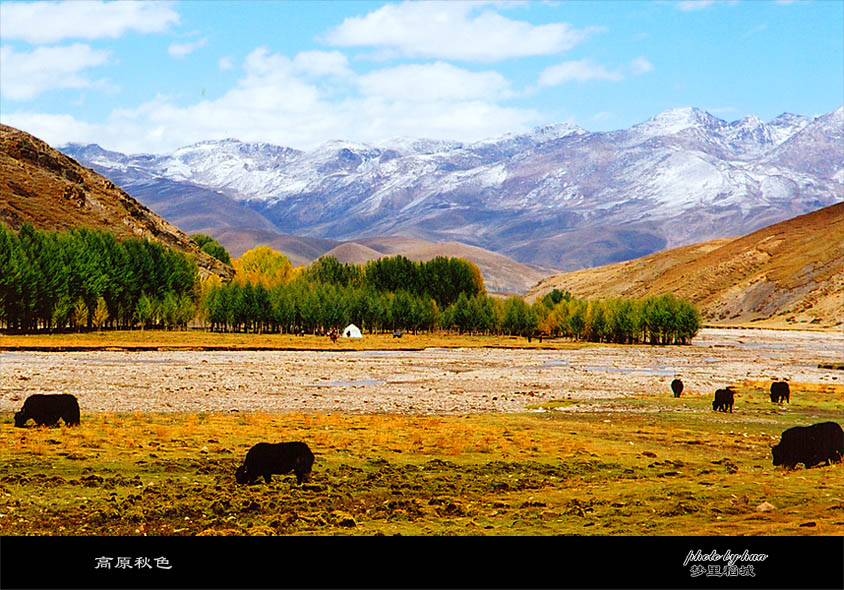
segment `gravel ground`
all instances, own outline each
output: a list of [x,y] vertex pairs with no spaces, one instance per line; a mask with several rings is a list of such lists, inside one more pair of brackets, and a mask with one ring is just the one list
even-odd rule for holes
[[325,412],[428,414],[454,414],[524,411],[528,405],[559,399],[621,398],[626,395],[662,392],[671,396],[669,384],[676,375],[685,382],[684,395],[705,395],[734,381],[779,379],[815,383],[844,383],[843,371],[818,369],[818,363],[844,362],[844,334],[774,330],[702,329],[691,346],[586,346],[580,350],[428,349],[421,351],[310,352],[0,352],[0,412],[17,411],[28,394],[72,393],[78,397],[83,412],[198,412],[202,411]]

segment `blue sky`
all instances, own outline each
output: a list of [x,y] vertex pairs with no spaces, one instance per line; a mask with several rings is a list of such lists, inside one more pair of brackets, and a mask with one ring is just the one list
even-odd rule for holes
[[753,114],[767,121],[784,112],[811,115],[827,113],[844,103],[844,3],[840,0],[739,0],[462,2],[250,1],[197,0],[174,2],[15,2],[0,0],[0,121],[25,130],[51,143],[90,142],[124,152],[164,152],[202,140],[230,137],[307,149],[332,139],[371,142],[397,136],[425,137],[471,141],[557,122],[571,122],[593,132],[630,127],[668,108],[695,106],[729,121]]

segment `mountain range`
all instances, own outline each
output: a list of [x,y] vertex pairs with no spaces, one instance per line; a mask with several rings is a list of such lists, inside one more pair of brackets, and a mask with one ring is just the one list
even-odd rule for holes
[[[475,261],[481,269],[489,290],[526,290],[529,301],[556,287],[566,289],[580,297],[628,296],[639,297],[669,292],[686,297],[697,303],[708,323],[786,326],[840,327],[844,322],[844,202],[839,202],[765,227],[742,237],[719,238],[665,250],[636,259],[552,276],[550,270],[534,270],[499,254],[459,242],[431,242],[418,238],[398,236],[358,237],[353,241],[283,235],[273,229],[225,227],[219,230],[230,242],[238,240],[239,253],[255,243],[267,243],[290,254],[294,264],[305,264],[324,254],[358,264],[377,257],[401,253],[415,260],[426,260],[437,255],[458,256]],[[16,229],[25,221],[45,229],[65,229],[85,225],[114,231],[119,237],[140,236],[195,254],[202,273],[232,277],[233,269],[199,251],[187,235],[101,175],[23,131],[0,125],[0,220]],[[251,222],[251,209],[231,196],[183,182],[152,176],[148,185],[159,187],[160,205],[171,206],[189,223],[205,223],[216,216],[204,206],[213,197],[228,208],[228,219],[242,218]],[[814,125],[820,118],[804,125],[797,135],[811,132],[801,140],[818,147],[814,152],[798,151],[790,139],[768,151],[770,158],[795,159],[799,153],[801,165],[814,168],[816,177],[840,179],[840,136]],[[525,281],[536,285],[528,291]]]
[[259,243],[306,241],[298,249],[323,253],[342,242],[397,236],[429,242],[455,242],[485,249],[541,269],[576,270],[644,256],[661,250],[727,236],[737,236],[844,200],[844,106],[815,118],[785,113],[766,123],[752,115],[730,123],[697,108],[670,109],[628,129],[594,133],[564,122],[474,143],[400,138],[369,144],[336,141],[305,151],[263,143],[246,143],[233,139],[203,141],[166,154],[123,154],[92,145],[68,144],[60,150],[96,170],[185,231],[209,233],[229,249],[247,249]]

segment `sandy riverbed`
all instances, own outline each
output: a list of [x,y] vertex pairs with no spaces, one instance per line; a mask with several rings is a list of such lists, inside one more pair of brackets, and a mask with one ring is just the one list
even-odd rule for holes
[[306,411],[372,413],[437,414],[522,411],[529,405],[560,399],[618,398],[626,395],[661,392],[670,397],[669,382],[676,376],[685,381],[684,395],[710,395],[716,388],[746,380],[788,379],[799,383],[844,383],[844,371],[818,368],[819,363],[844,362],[844,334],[766,330],[703,329],[691,346],[662,347],[642,346],[585,346],[578,350],[428,349],[421,351],[306,352],[0,352],[0,411],[16,411],[29,394],[74,393],[84,412]]

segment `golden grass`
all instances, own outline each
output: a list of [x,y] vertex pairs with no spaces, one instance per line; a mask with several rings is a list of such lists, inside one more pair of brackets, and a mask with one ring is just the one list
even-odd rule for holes
[[328,351],[397,350],[419,350],[427,348],[517,348],[554,349],[578,348],[589,344],[544,339],[542,343],[535,338],[528,342],[526,338],[505,336],[478,336],[451,334],[440,332],[432,334],[405,334],[401,339],[393,338],[391,334],[366,335],[361,339],[339,339],[334,343],[327,337],[310,335],[214,333],[196,329],[183,331],[145,330],[50,334],[0,335],[0,350],[84,351],[89,350],[301,350]]
[[[142,534],[195,534],[445,534],[540,535],[835,535],[844,533],[844,464],[789,471],[771,466],[770,447],[789,426],[840,418],[844,405],[844,386],[792,383],[792,403],[783,408],[770,403],[761,382],[747,381],[736,385],[741,403],[734,414],[712,413],[708,397],[641,396],[624,400],[596,400],[572,412],[570,407],[538,413],[453,416],[357,415],[318,413],[83,414],[81,427],[16,429],[9,414],[0,416],[0,511],[13,517],[0,519],[0,534]],[[297,487],[292,476],[276,476],[270,485],[236,486],[232,473],[253,443],[305,440],[317,455],[311,484]],[[767,513],[756,510],[764,501],[776,507]]]

